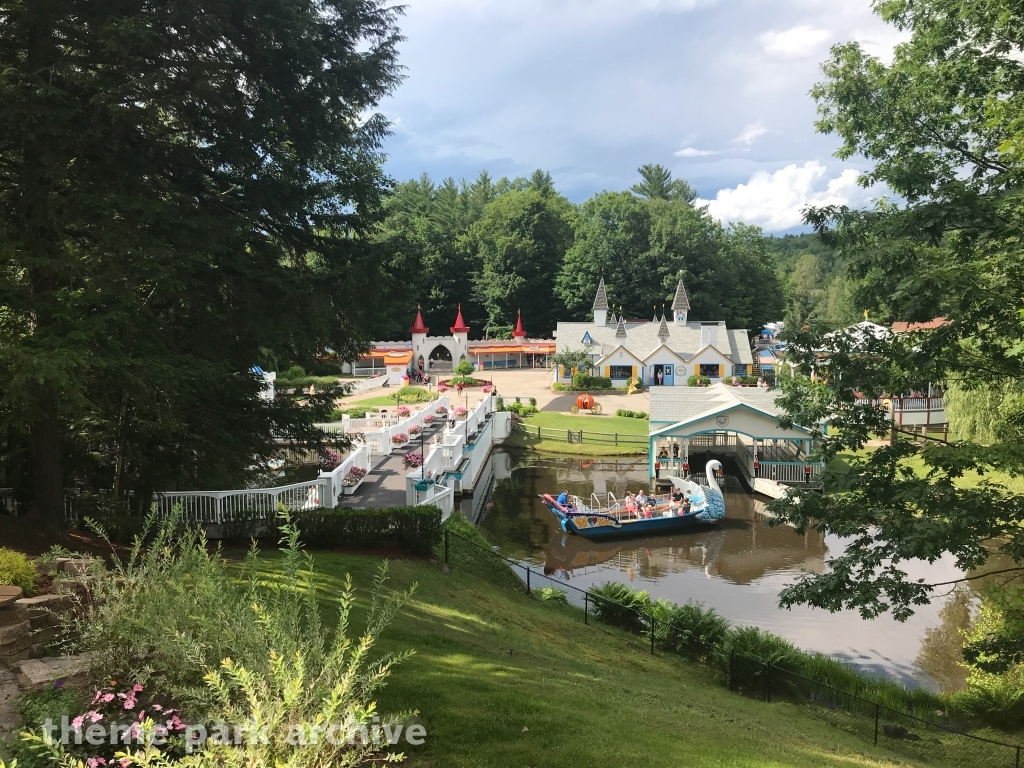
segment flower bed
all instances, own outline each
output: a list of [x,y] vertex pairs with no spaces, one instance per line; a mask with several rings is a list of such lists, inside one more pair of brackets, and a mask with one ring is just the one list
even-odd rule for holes
[[320,468],[324,471],[329,472],[337,468],[342,462],[342,457],[337,451],[328,448],[324,450],[319,459]]
[[428,425],[433,424],[435,421],[435,417],[432,415],[427,414],[423,418],[423,422]]
[[449,388],[454,387],[458,384],[462,384],[465,387],[476,387],[489,386],[489,382],[468,376],[458,376],[450,379],[443,380],[439,382],[438,387],[441,392],[445,391]]
[[422,433],[422,427],[416,425],[412,425],[409,430],[410,435],[414,436],[418,435]]
[[401,418],[405,418],[409,416],[411,412],[409,408],[405,406],[399,406],[396,410],[396,415]]
[[423,457],[422,453],[414,452],[408,452],[403,457],[403,464],[406,469],[415,469],[421,467],[423,463]]
[[438,389],[439,393],[443,393],[447,392],[449,388],[446,384],[440,383],[439,382]]
[[454,413],[456,418],[460,419],[466,417],[468,413],[467,408],[459,406],[455,408]]
[[483,393],[488,394],[492,392],[493,390],[493,386],[489,384],[485,384],[482,389]]
[[400,446],[406,444],[409,440],[409,436],[405,433],[398,433],[393,435],[391,439],[392,444],[396,446]]
[[446,417],[448,414],[448,410],[445,406],[440,406],[435,409],[435,414]]

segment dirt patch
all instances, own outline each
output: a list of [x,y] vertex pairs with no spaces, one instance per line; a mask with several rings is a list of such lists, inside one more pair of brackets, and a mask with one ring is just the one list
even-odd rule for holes
[[0,744],[4,741],[7,737],[16,732],[20,725],[20,720],[15,709],[15,701],[18,691],[16,679],[12,671],[0,664]]
[[32,515],[16,516],[0,514],[0,540],[4,547],[22,552],[31,556],[41,555],[55,545],[59,545],[73,551],[109,557],[112,551],[110,545],[101,538],[93,534],[76,531],[67,531],[62,538],[50,533],[39,519]]

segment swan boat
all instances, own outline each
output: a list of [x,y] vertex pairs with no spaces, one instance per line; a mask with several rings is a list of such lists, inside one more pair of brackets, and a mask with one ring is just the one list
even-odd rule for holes
[[543,494],[540,499],[559,522],[563,531],[578,534],[588,539],[597,540],[674,532],[700,524],[713,523],[726,515],[724,497],[715,476],[715,471],[721,471],[722,465],[716,460],[711,460],[706,465],[707,488],[695,482],[679,477],[670,478],[675,488],[690,495],[690,510],[681,516],[670,511],[670,495],[656,496],[652,517],[647,518],[609,493],[603,501],[593,493],[589,504],[577,496],[569,497],[571,503],[561,504],[551,494]]

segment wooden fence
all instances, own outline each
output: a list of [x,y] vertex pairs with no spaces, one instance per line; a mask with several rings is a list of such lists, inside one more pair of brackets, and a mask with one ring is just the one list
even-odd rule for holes
[[649,437],[642,435],[623,433],[607,433],[582,430],[573,430],[559,429],[530,425],[524,423],[515,425],[515,430],[540,440],[548,440],[563,441],[567,443],[586,444],[584,443],[624,446],[634,445],[638,446],[649,447]]

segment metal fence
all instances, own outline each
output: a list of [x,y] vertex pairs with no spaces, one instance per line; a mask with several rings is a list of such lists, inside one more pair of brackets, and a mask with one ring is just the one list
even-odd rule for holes
[[1022,768],[1022,746],[965,733],[947,725],[906,713],[768,662],[706,643],[687,629],[658,620],[650,614],[574,586],[500,554],[446,529],[443,542],[444,563],[489,572],[490,580],[554,606],[559,606],[586,624],[599,623],[627,630],[652,654],[663,651],[707,663],[721,673],[723,683],[735,693],[769,702],[785,701],[816,706],[826,713],[828,721],[845,731],[906,757],[926,764],[965,768]]

